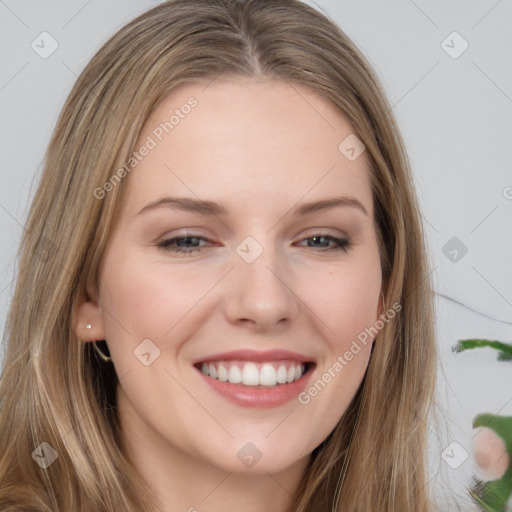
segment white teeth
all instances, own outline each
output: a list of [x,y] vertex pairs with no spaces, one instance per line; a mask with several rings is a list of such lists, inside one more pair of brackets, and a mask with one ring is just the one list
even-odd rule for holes
[[236,366],[234,365],[230,367],[228,374],[228,380],[230,383],[237,384],[242,382],[242,373],[240,369]]
[[268,386],[275,386],[277,382],[277,376],[276,371],[271,364],[263,364],[263,365],[260,371],[260,375],[259,379],[261,385]]
[[291,383],[301,378],[305,371],[305,365],[291,361],[285,362],[269,362],[263,363],[224,361],[225,362],[203,363],[201,366],[201,371],[204,375],[209,376],[223,382],[228,382],[234,384],[242,384],[246,386],[267,386],[271,387],[280,384]]
[[259,373],[258,369],[254,363],[248,363],[244,365],[242,373],[242,381],[244,385],[250,385],[255,386],[259,385]]
[[218,375],[218,380],[220,380],[222,382],[226,382],[228,379],[228,373],[225,367],[221,364],[220,364],[217,371]]
[[285,366],[284,365],[280,365],[277,372],[277,382],[281,384],[286,383],[287,381],[287,371]]

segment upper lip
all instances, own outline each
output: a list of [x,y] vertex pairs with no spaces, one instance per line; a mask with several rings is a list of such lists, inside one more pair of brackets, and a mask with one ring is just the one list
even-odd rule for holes
[[305,363],[309,362],[313,362],[313,358],[302,354],[282,349],[278,349],[262,351],[257,351],[249,349],[240,349],[232,351],[210,355],[196,360],[193,364],[208,362],[234,360],[258,362],[288,360],[294,360]]

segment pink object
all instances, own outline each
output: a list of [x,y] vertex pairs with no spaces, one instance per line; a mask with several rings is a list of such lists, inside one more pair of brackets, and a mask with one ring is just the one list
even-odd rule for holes
[[480,470],[481,480],[486,481],[494,480],[502,478],[506,471],[510,462],[509,457],[506,451],[506,446],[504,440],[491,429],[487,427],[480,427],[475,435],[473,439],[473,449],[476,462]]

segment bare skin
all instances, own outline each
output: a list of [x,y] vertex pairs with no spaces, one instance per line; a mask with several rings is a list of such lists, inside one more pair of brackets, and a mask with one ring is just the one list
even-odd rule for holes
[[[350,162],[337,147],[353,130],[347,120],[326,100],[301,87],[278,81],[243,80],[181,85],[159,105],[145,125],[136,148],[150,136],[158,143],[129,174],[121,214],[101,268],[100,285],[78,309],[76,331],[83,341],[106,339],[119,378],[119,413],[124,434],[137,467],[159,499],[165,512],[192,510],[214,512],[237,508],[249,512],[285,512],[313,451],[334,429],[359,387],[368,364],[372,339],[337,373],[332,366],[347,351],[360,332],[373,325],[380,315],[381,270],[373,216],[373,203],[365,154]],[[295,398],[275,407],[248,407],[235,404],[212,389],[194,363],[204,357],[242,348],[260,351],[283,349],[307,356],[314,364],[308,387],[330,369],[331,381],[305,404]],[[226,215],[207,215],[171,208],[168,203],[140,212],[146,205],[168,196],[217,201],[227,209]],[[301,216],[293,211],[302,204],[340,196],[356,199],[361,206],[337,206]],[[153,131],[193,95],[199,103],[159,142]],[[250,442],[262,456],[250,468],[237,454]],[[133,353],[146,338],[152,342],[145,346],[153,361],[147,366]],[[189,254],[176,252],[177,244],[159,247],[161,240],[189,236],[179,244],[194,251]],[[249,264],[236,247],[254,255],[259,246],[263,252]],[[343,249],[325,235],[350,241]]]

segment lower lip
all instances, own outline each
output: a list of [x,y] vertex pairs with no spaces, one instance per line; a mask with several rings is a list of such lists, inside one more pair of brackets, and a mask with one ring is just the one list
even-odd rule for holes
[[271,408],[280,406],[296,398],[305,388],[315,367],[311,365],[301,378],[291,383],[281,384],[271,388],[262,388],[226,382],[222,382],[217,379],[207,376],[198,370],[201,376],[210,387],[219,394],[233,403],[242,407],[263,408]]

